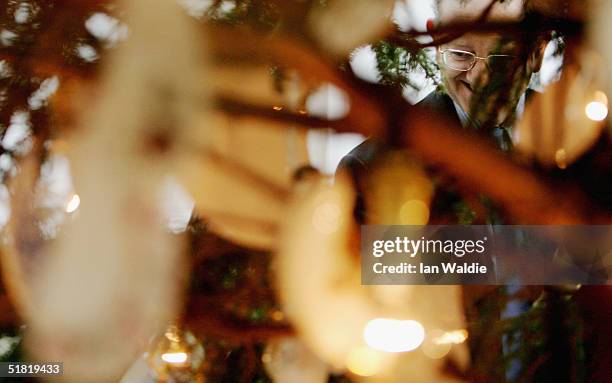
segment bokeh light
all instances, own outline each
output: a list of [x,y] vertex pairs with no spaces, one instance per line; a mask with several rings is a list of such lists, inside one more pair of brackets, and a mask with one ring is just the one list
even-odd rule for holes
[[168,363],[175,364],[181,364],[186,362],[187,360],[187,354],[184,352],[174,352],[170,353],[165,353],[161,355],[162,360],[163,360]]
[[429,208],[427,204],[421,200],[417,199],[413,199],[404,203],[401,207],[399,213],[400,223],[404,225],[426,225],[429,219],[430,212]]
[[71,213],[75,212],[78,208],[80,204],[80,198],[78,194],[74,194],[68,202],[66,206],[66,211],[67,213]]
[[459,330],[456,330],[443,333],[442,335],[438,337],[433,339],[435,343],[440,344],[458,344],[462,343],[467,339],[468,335],[467,331],[463,329]]
[[420,346],[424,339],[425,334],[423,326],[419,322],[412,320],[399,320],[379,318],[370,321],[365,327],[363,336],[367,345],[376,350],[388,352],[405,352],[413,350]]
[[366,346],[362,346],[354,349],[349,353],[346,364],[348,369],[354,374],[362,376],[372,376],[380,372],[383,362],[382,354],[379,352]]
[[608,110],[607,105],[600,101],[592,101],[587,104],[585,108],[585,113],[588,118],[594,121],[601,121],[606,118],[608,114]]

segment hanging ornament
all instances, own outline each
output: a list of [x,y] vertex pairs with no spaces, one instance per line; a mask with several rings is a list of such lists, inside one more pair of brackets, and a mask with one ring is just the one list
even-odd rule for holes
[[163,334],[153,341],[153,347],[151,352],[147,354],[147,361],[154,375],[158,382],[169,383],[204,383],[205,381],[202,368],[205,357],[205,352],[203,346],[191,332],[182,330],[175,325],[169,325]]
[[394,151],[385,154],[366,182],[365,204],[368,211],[367,224],[398,225],[423,225],[429,222],[431,201],[433,197],[434,187],[419,160],[408,155],[404,152]]
[[[182,283],[184,279],[182,239],[169,233],[161,218],[158,194],[178,152],[165,148],[165,141],[177,142],[172,148],[184,148],[178,142],[194,142],[185,136],[198,115],[202,102],[200,47],[193,37],[199,33],[174,1],[156,1],[153,8],[148,0],[125,0],[120,6],[130,27],[129,38],[110,53],[103,69],[95,70],[98,81],[95,85],[72,69],[54,99],[41,97],[43,85],[53,88],[60,86],[52,77],[28,98],[27,105],[13,99],[20,109],[15,111],[7,128],[17,134],[12,142],[3,142],[4,149],[22,156],[2,155],[3,170],[13,177],[0,192],[10,204],[3,205],[6,228],[2,242],[1,271],[13,275],[6,287],[21,319],[28,324],[23,346],[31,359],[63,362],[66,366],[63,382],[113,382],[127,368],[155,328],[155,323],[164,323],[175,315],[181,303]],[[57,21],[50,12],[45,18],[54,21],[52,30],[66,28],[67,18],[86,16],[82,11],[67,14],[69,7],[59,7]],[[32,35],[32,44],[47,40],[59,46],[71,46],[68,35],[41,34]],[[50,59],[48,68],[71,68],[72,61]],[[65,154],[47,136],[65,140]],[[76,107],[77,99],[91,101],[86,109]],[[33,67],[22,71],[26,79],[38,72]],[[38,113],[46,101],[53,107]],[[66,94],[65,81],[70,84],[68,89],[77,92]],[[179,49],[177,55],[167,55],[175,48]],[[71,128],[69,133],[61,122],[66,122]],[[95,88],[95,100],[88,97]],[[20,90],[16,99],[23,98]],[[70,171],[58,171],[70,167]]]
[[272,379],[274,383],[282,383],[286,382],[299,383],[324,383],[328,381],[329,373],[329,367],[312,353],[301,341],[295,338],[288,338],[270,342],[266,348],[262,358],[266,371]]
[[[351,246],[353,195],[348,179],[339,176],[333,186],[321,179],[305,179],[287,208],[287,216],[292,218],[285,223],[280,247],[276,259],[278,284],[283,310],[305,344],[335,372],[350,371],[355,381],[404,381],[405,376],[410,376],[412,382],[453,382],[457,380],[446,377],[443,368],[446,359],[433,359],[417,350],[430,328],[465,328],[465,322],[462,312],[460,286],[413,286],[409,289],[397,291],[378,289],[360,284],[359,257]],[[424,204],[429,202],[431,186],[429,180],[420,176],[422,170],[415,164],[406,168],[408,173],[413,176],[413,187],[402,196],[405,200],[420,199]],[[466,370],[469,362],[466,344],[457,344],[448,355],[461,370]],[[397,329],[411,344],[409,349],[396,347]],[[392,293],[394,299],[382,299],[386,292]],[[350,313],[351,321],[346,321],[346,313]]]

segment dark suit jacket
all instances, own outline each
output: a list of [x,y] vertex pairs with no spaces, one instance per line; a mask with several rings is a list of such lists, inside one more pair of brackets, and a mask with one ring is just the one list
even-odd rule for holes
[[[353,180],[357,194],[357,198],[354,213],[357,222],[361,224],[365,223],[367,214],[365,207],[365,193],[367,193],[364,182],[371,169],[388,149],[384,145],[377,141],[372,139],[367,139],[342,158],[336,172],[348,172]],[[416,105],[429,109],[433,114],[440,115],[444,115],[451,119],[455,119],[459,123],[459,117],[458,117],[452,100],[448,95],[439,93],[434,91]],[[436,210],[449,208],[446,206],[441,206],[439,203],[435,205]],[[441,205],[448,205],[448,197]]]

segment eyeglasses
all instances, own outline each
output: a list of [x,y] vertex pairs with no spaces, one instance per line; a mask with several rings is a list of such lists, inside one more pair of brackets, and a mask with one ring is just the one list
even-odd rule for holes
[[492,54],[485,57],[480,57],[471,52],[455,49],[439,49],[445,66],[458,71],[468,71],[472,69],[478,60],[484,60],[487,67],[490,71],[505,71],[510,69],[515,60],[516,56],[500,54]]

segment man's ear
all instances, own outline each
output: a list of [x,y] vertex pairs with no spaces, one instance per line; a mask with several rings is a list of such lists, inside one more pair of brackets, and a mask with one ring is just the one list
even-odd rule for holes
[[529,64],[533,73],[538,73],[541,68],[543,60],[546,47],[549,41],[547,39],[543,39],[539,41],[535,48],[533,49],[529,58]]

